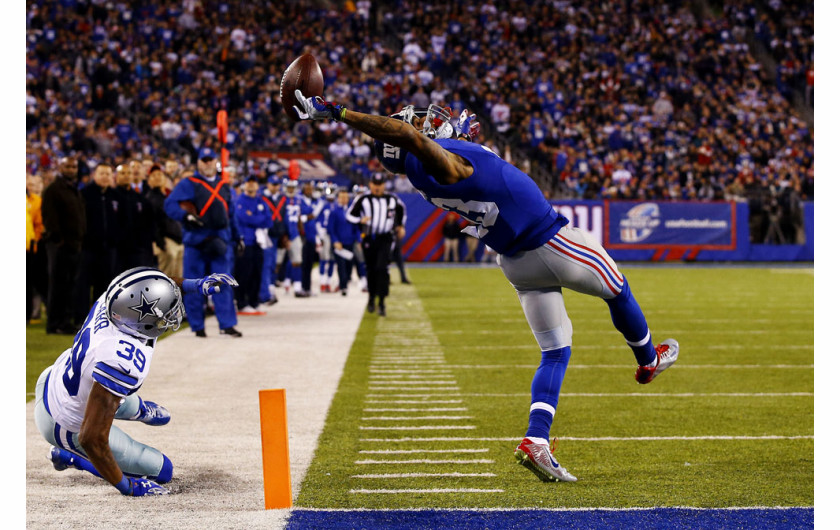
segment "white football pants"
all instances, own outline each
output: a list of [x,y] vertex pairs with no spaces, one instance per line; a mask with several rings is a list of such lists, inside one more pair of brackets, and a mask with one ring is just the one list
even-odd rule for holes
[[[112,425],[109,436],[109,445],[112,453],[120,469],[125,473],[141,476],[156,476],[160,474],[164,463],[163,455],[159,450],[136,441],[118,427]],[[72,433],[61,428],[60,431],[71,437],[72,447],[68,447],[68,440],[63,440],[59,444],[55,437],[57,424],[47,411],[43,401],[44,389],[46,378],[52,367],[48,367],[40,376],[35,387],[36,402],[34,414],[37,427],[46,441],[52,445],[60,447],[88,458],[78,439],[78,433]],[[125,399],[115,414],[115,419],[130,419],[138,414],[140,397],[135,393]]]
[[604,299],[611,299],[619,294],[624,284],[624,278],[611,258],[596,239],[579,228],[566,225],[546,244],[536,249],[519,253],[511,257],[498,254],[497,261],[506,277],[516,290],[529,325],[542,351],[547,351],[572,345],[572,325],[565,308],[562,287]]

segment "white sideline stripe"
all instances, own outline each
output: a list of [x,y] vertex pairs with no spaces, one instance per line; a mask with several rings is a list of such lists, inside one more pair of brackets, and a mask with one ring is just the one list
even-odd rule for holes
[[[808,392],[771,393],[769,393],[561,393],[559,397],[665,397],[813,397],[814,393]],[[530,393],[522,392],[524,393],[479,393],[461,394],[462,396],[477,397],[514,397],[531,396]]]
[[428,360],[439,360],[445,358],[444,354],[439,351],[435,352],[424,352],[414,351],[414,348],[407,348],[393,351],[387,351],[380,348],[379,352],[371,355],[371,360],[395,360],[404,361],[413,359]]
[[419,374],[406,371],[408,373],[396,374],[383,374],[375,373],[371,375],[369,379],[393,381],[400,381],[415,380],[433,377],[442,377],[445,375],[448,377],[453,377],[451,371],[446,371],[442,370],[434,373],[435,374],[423,373]]
[[[673,506],[669,506],[669,509],[677,509],[701,512],[708,511],[733,511],[756,510],[767,510],[782,511],[802,509],[814,509],[813,505],[806,506],[753,506],[719,507]],[[582,512],[586,511],[633,512],[639,512],[661,510],[663,507],[630,507],[624,508],[592,506],[590,507],[556,508],[539,508],[540,511],[555,512]],[[393,508],[319,508],[297,507],[294,511],[321,512],[392,512]],[[500,512],[521,511],[523,508],[500,508],[452,508],[438,509],[439,512]],[[400,508],[400,511],[415,512],[428,512],[431,508]]]
[[395,464],[399,465],[406,464],[493,464],[496,462],[491,459],[467,459],[469,460],[451,459],[436,460],[430,459],[412,459],[410,460],[359,460],[354,462],[355,465],[368,465],[391,464]]
[[[703,349],[709,350],[713,349],[722,350],[789,350],[794,349],[813,350],[815,345],[811,344],[786,344],[764,345],[723,344],[713,345],[704,345]],[[539,350],[537,346],[532,344],[508,345],[503,347],[482,345],[473,345],[465,344],[459,346],[460,349],[485,351],[514,350]],[[597,345],[587,344],[573,345],[573,350],[626,351],[626,347],[617,342],[617,346],[607,347]]]
[[491,473],[466,473],[452,472],[450,473],[412,473],[370,474],[352,475],[351,478],[373,479],[396,478],[410,478],[433,477],[494,477],[498,475]]
[[394,369],[373,369],[368,372],[375,374],[432,374],[451,373],[451,371],[447,369],[438,369],[416,370]]
[[391,494],[414,493],[436,493],[440,494],[447,493],[502,493],[506,490],[500,489],[488,489],[466,488],[437,488],[435,489],[375,489],[371,490],[365,489],[351,489],[348,493],[355,494]]
[[[437,395],[450,395],[453,393],[457,393],[461,390],[457,386],[451,387],[437,386],[439,387],[419,387],[407,388],[396,386],[397,387],[379,386],[369,386],[367,390],[381,392],[395,392],[416,391],[420,392],[433,390],[440,391],[446,391]],[[418,394],[404,394],[407,396],[428,395],[424,393],[420,393]],[[393,395],[401,395],[399,394],[390,394]]]
[[[815,364],[780,364],[772,365],[754,364],[706,365],[674,364],[671,369],[767,369],[813,369]],[[447,365],[452,369],[509,369],[513,368],[520,369],[535,369],[536,364],[525,365],[521,364],[517,364],[503,365]],[[569,364],[568,369],[576,368],[581,369],[633,369],[633,365],[629,363],[627,364],[599,364],[583,365]]]
[[371,368],[379,368],[398,365],[403,367],[408,366],[415,366],[435,364],[446,364],[446,361],[417,361],[410,359],[405,359],[401,361],[394,360],[392,361],[377,361],[373,360],[369,363]]
[[474,453],[489,452],[489,448],[478,448],[476,449],[439,449],[435,450],[431,449],[392,450],[363,450],[357,451],[361,454],[404,454],[427,453]]
[[427,425],[423,426],[394,426],[390,427],[380,426],[360,426],[359,430],[471,430],[477,428],[474,426],[466,426],[444,425],[440,426]]
[[467,407],[433,407],[431,408],[367,408],[363,409],[363,412],[444,412],[467,411]]
[[372,417],[362,417],[361,421],[402,421],[425,420],[459,420],[472,419],[472,416],[448,416],[442,415],[440,416],[406,416],[390,417],[386,416]]
[[384,380],[380,381],[373,381],[371,384],[386,386],[415,385],[452,385],[457,384],[457,381],[451,380],[434,380],[422,381],[394,380]]
[[[555,437],[560,441],[582,441],[586,442],[601,441],[666,441],[670,440],[679,441],[733,440],[738,441],[767,440],[789,440],[814,439],[814,435],[805,435],[791,436],[777,435],[743,436],[709,435],[707,436],[672,436],[650,437]],[[496,441],[505,442],[522,440],[522,436],[516,437],[426,437],[378,438],[360,439],[361,442],[393,443],[412,442],[439,442],[466,441],[475,442]]]
[[[738,334],[761,335],[766,334],[772,330],[764,329],[749,330],[737,329],[721,329],[705,330],[699,329],[685,330],[671,329],[668,333],[672,335],[705,334]],[[473,330],[475,329],[463,330],[441,330],[437,331],[437,335],[462,335],[468,333],[471,335],[482,335],[509,334],[510,330],[506,327],[502,327],[497,329]],[[813,335],[813,329],[794,329],[792,330],[778,330],[779,333],[803,334],[808,333]],[[592,328],[579,332],[579,334],[593,334],[606,332],[607,328],[601,330]]]
[[[432,388],[431,390],[446,390],[446,392],[419,392],[412,394],[368,394],[367,397],[378,397],[382,398],[393,397],[461,397],[461,391],[457,388]],[[398,390],[393,388],[381,388],[377,391],[383,392],[387,390]],[[422,388],[405,388],[401,390],[426,390]],[[370,388],[367,390],[374,390]]]
[[457,399],[459,400],[365,400],[365,403],[376,404],[424,404],[428,403],[439,404],[458,404],[463,403],[463,400]]

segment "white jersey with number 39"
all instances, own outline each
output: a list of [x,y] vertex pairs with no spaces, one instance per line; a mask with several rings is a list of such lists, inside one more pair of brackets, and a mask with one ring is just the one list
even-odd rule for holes
[[100,384],[107,390],[117,396],[123,398],[137,391],[143,383],[149,371],[156,341],[138,338],[118,330],[108,318],[103,294],[92,307],[82,328],[75,337],[73,346],[62,353],[52,367],[49,377],[47,395],[48,410],[55,422],[68,431],[79,432],[84,416],[90,392],[95,382]]

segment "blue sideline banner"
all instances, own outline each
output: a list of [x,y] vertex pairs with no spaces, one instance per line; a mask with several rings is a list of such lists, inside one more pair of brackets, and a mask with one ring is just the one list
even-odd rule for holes
[[730,202],[699,203],[695,202],[643,202],[605,201],[605,215],[608,228],[605,244],[606,249],[654,249],[664,247],[690,247],[700,250],[733,250],[736,245],[735,229],[736,225],[735,204]]
[[[572,224],[588,232],[606,247],[616,261],[780,261],[814,261],[814,202],[803,202],[805,244],[773,245],[750,241],[748,204],[741,202],[652,202],[580,200],[576,201],[550,201],[555,210],[571,220]],[[401,194],[408,211],[407,233],[403,243],[403,251],[407,261],[438,261],[443,254],[441,230],[446,213],[427,203],[417,194]],[[476,258],[480,259],[484,252],[484,244],[479,244]],[[461,256],[465,253],[465,245],[461,245]]]

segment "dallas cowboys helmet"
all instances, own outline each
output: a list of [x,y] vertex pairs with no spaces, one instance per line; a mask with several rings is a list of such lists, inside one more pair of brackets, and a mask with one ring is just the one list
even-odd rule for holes
[[[446,139],[454,137],[454,129],[451,123],[451,109],[433,105],[423,109],[417,109],[412,105],[408,105],[399,112],[390,116],[410,124],[432,139]],[[375,154],[385,168],[392,173],[405,173],[405,159],[408,153],[404,149],[375,140],[374,145]]]
[[111,283],[106,291],[105,304],[110,321],[120,330],[133,336],[149,339],[157,338],[168,329],[177,330],[180,326],[185,313],[180,288],[167,276],[157,269],[149,267],[138,267],[126,271],[116,277]]

